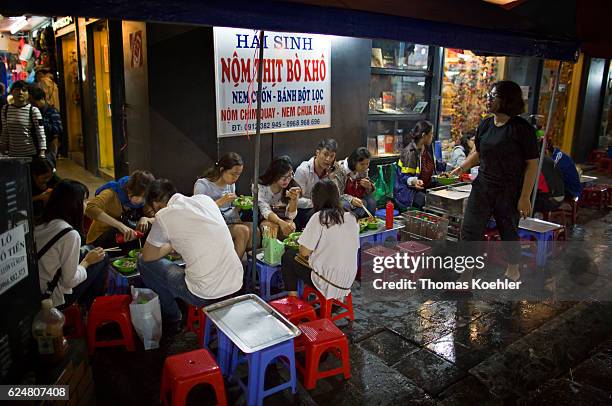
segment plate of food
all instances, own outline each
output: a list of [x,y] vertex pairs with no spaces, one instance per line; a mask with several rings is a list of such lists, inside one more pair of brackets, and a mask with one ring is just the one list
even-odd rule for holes
[[299,242],[298,244],[297,240],[293,240],[289,238],[287,238],[283,240],[283,245],[284,243],[285,247],[293,249],[298,249],[299,247]]
[[166,254],[166,258],[171,261],[177,261],[182,260],[182,256],[179,254],[175,252],[173,253],[171,253],[167,255]]
[[137,260],[134,258],[124,257],[126,258],[120,258],[116,260],[112,263],[115,268],[120,272],[124,274],[130,274],[135,272],[136,270],[136,266]]
[[129,251],[128,256],[131,258],[138,258],[138,255],[141,253],[142,249],[133,249]]
[[360,232],[364,232],[367,229],[373,230],[378,228],[382,221],[375,217],[367,217],[369,218],[364,218],[359,220],[360,230]]
[[238,208],[242,210],[248,210],[252,209],[253,205],[253,198],[254,197],[250,196],[241,195],[234,200],[233,205]]
[[450,174],[445,172],[433,177],[433,179],[442,185],[449,185],[457,182],[459,178]]

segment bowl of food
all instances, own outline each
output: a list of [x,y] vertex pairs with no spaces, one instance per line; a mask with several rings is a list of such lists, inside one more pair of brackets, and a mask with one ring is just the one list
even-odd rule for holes
[[448,173],[442,173],[438,175],[433,177],[433,179],[442,185],[448,185],[453,184],[457,182],[459,178],[456,176],[451,175]]
[[299,247],[299,242],[298,244],[297,240],[293,240],[288,237],[282,241],[286,248],[296,249],[296,251]]
[[360,233],[366,231],[368,227],[367,219],[363,219],[359,220]]
[[253,197],[251,196],[246,196],[242,195],[240,196],[234,200],[233,205],[238,208],[242,210],[248,210],[252,209],[253,205]]
[[297,241],[300,236],[301,236],[302,232],[293,232],[288,235],[288,238],[294,241]]
[[128,256],[131,258],[138,258],[138,255],[141,253],[142,249],[133,249],[129,251]]
[[171,261],[177,261],[182,259],[182,257],[180,254],[176,253],[171,253],[167,255],[166,254],[166,258]]
[[124,274],[128,274],[133,273],[136,271],[136,266],[137,260],[133,258],[126,257],[124,258],[120,258],[114,261],[113,261],[112,265],[120,272]]

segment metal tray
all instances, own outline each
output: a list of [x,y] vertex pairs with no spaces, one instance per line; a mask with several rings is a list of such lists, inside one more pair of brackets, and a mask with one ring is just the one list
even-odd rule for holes
[[296,337],[301,334],[300,330],[259,297],[253,294],[247,294],[210,305],[204,308],[207,317],[244,353],[253,353]]
[[559,229],[561,226],[558,224],[545,221],[534,218],[526,218],[524,219],[520,219],[519,224],[519,228],[535,232],[543,233]]

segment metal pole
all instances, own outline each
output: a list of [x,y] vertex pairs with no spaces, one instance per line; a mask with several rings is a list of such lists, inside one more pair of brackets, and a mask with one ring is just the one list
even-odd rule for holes
[[560,60],[554,81],[554,85],[549,106],[549,110],[546,125],[545,134],[542,141],[542,145],[540,153],[540,158],[538,163],[538,167],[533,188],[532,198],[531,205],[531,212],[533,217],[535,206],[535,200],[536,202],[538,187],[537,189],[539,177],[542,170],[543,161],[550,129],[552,124],[552,118],[554,109],[556,102],[556,98],[562,65],[562,63]]
[[258,90],[257,93],[257,113],[256,124],[255,147],[254,165],[253,186],[253,197],[252,248],[251,282],[253,287],[255,286],[256,276],[256,266],[257,260],[256,255],[258,238],[257,240],[258,220],[259,211],[258,208],[258,185],[260,158],[260,149],[261,133],[260,129],[261,117],[262,85],[263,58],[264,52],[264,30],[260,30],[259,37],[259,57],[257,75]]

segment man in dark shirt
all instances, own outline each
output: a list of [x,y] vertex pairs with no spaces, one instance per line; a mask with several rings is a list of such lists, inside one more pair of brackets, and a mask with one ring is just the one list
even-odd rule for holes
[[61,116],[55,108],[47,103],[44,92],[40,87],[34,86],[30,88],[30,102],[39,109],[42,115],[44,128],[48,147],[47,156],[56,168],[56,163],[60,136],[61,136],[63,130]]

